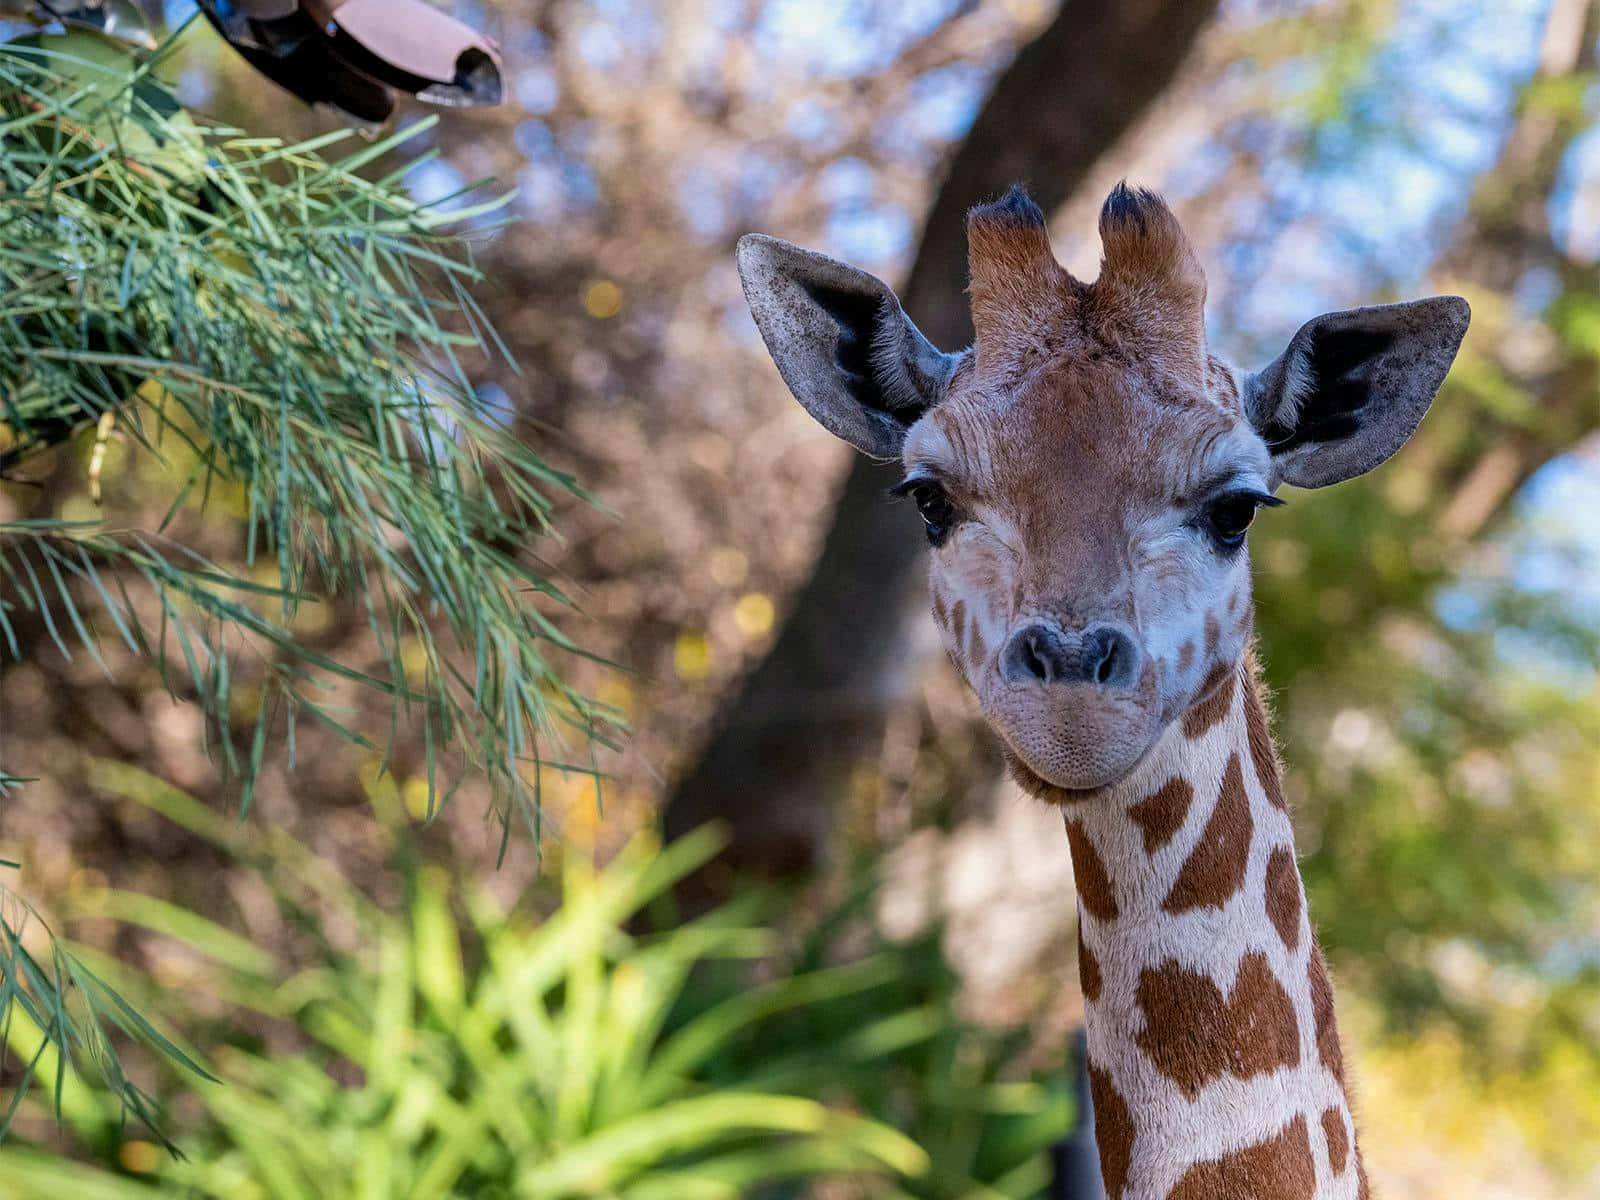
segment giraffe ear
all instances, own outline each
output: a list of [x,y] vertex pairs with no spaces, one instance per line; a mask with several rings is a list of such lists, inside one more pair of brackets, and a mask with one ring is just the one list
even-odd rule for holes
[[1303,325],[1282,354],[1259,373],[1247,377],[1243,388],[1245,412],[1273,455],[1275,482],[1310,488],[1337,483],[1369,471],[1393,455],[1415,431],[1447,373],[1468,327],[1471,309],[1459,296],[1440,296],[1407,303],[1359,308],[1325,314]]
[[908,319],[891,289],[878,279],[838,261],[773,238],[754,234],[741,237],[737,251],[738,270],[750,310],[780,373],[798,400],[824,427],[858,449],[876,458],[897,458],[909,427],[941,398],[960,357],[938,351]]

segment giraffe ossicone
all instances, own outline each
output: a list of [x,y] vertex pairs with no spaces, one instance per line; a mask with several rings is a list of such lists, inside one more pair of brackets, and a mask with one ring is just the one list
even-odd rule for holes
[[1428,409],[1468,328],[1467,302],[1451,296],[1323,314],[1302,327],[1279,357],[1257,373],[1238,372],[1206,348],[1204,270],[1174,215],[1157,195],[1118,185],[1101,211],[1102,269],[1094,282],[1077,281],[1052,256],[1043,215],[1020,188],[968,214],[969,288],[975,344],[955,354],[930,345],[883,282],[842,263],[765,236],[741,238],[737,265],[754,318],[786,384],[823,426],[867,454],[904,463],[901,491],[917,504],[930,545],[930,601],[945,647],[1001,742],[1016,780],[1063,810],[1080,898],[1080,964],[1101,1165],[1111,1200],[1366,1197],[1326,968],[1309,924],[1278,767],[1250,644],[1253,621],[1246,530],[1283,484],[1320,488],[1371,470],[1404,445]]

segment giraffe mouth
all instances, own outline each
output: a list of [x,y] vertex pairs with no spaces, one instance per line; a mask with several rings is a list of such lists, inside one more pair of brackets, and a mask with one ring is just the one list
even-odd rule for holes
[[1162,727],[1155,688],[1143,686],[1113,697],[1091,686],[1059,686],[1008,690],[982,705],[988,722],[1000,736],[1013,774],[1026,789],[1054,800],[1095,792],[1115,784],[1134,771],[1157,741]]
[[1072,800],[1088,798],[1120,783],[1136,770],[1154,743],[1154,738],[1122,762],[1091,762],[1063,764],[1059,761],[1044,760],[1019,752],[1014,746],[1007,744],[1004,751],[1013,776],[1025,789],[1053,800]]

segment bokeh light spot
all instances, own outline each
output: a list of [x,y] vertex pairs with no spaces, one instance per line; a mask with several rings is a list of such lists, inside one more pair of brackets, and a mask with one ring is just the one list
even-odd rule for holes
[[776,614],[774,602],[765,593],[751,592],[742,596],[734,605],[733,618],[742,635],[751,641],[766,636],[773,628]]
[[609,279],[596,279],[588,282],[583,289],[582,298],[583,307],[589,315],[598,319],[609,319],[614,317],[620,312],[622,305],[622,292],[620,287]]
[[425,777],[415,776],[406,780],[401,792],[402,801],[406,811],[411,818],[419,821],[428,819],[431,807],[437,807],[437,796],[433,796],[433,804],[430,806],[430,789],[428,781]]
[[686,631],[679,634],[675,641],[673,658],[675,672],[680,679],[686,682],[695,682],[705,679],[710,672],[712,664],[711,648],[705,636],[698,632]]
[[121,1144],[118,1153],[118,1160],[121,1166],[130,1172],[141,1174],[150,1174],[156,1170],[159,1160],[159,1150],[153,1143],[141,1140],[131,1140]]
[[624,721],[633,717],[636,697],[632,689],[626,682],[614,679],[606,681],[597,691],[596,698],[602,703],[615,710]]

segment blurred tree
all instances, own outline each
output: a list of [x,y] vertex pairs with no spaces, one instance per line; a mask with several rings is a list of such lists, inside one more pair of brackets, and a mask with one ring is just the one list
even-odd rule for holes
[[[820,555],[772,650],[724,708],[709,745],[674,788],[664,809],[667,836],[676,836],[712,819],[726,820],[733,832],[727,856],[743,868],[801,874],[815,863],[834,825],[833,800],[842,793],[855,766],[874,752],[890,711],[904,702],[919,654],[909,645],[907,616],[925,551],[899,509],[884,501],[889,469],[857,457],[846,476]],[[1048,212],[1056,209],[1172,79],[1216,7],[1214,0],[1091,0],[1063,5],[1051,23],[1020,51],[999,77],[952,157],[925,219],[916,255],[900,295],[906,310],[935,344],[951,350],[970,343],[972,332],[965,302],[965,213],[1020,180]]]
[[[1516,116],[1496,162],[1476,183],[1467,219],[1437,268],[1439,279],[1473,298],[1477,315],[1465,354],[1399,471],[1332,494],[1327,510],[1268,523],[1257,546],[1261,628],[1269,669],[1282,686],[1289,742],[1316,848],[1305,868],[1330,949],[1365,964],[1385,1014],[1408,1028],[1441,1007],[1483,1030],[1483,1005],[1451,1002],[1438,955],[1449,944],[1538,975],[1555,939],[1585,936],[1592,913],[1581,897],[1592,865],[1561,852],[1564,841],[1594,834],[1597,811],[1583,798],[1593,759],[1594,700],[1561,679],[1565,670],[1592,679],[1600,644],[1557,596],[1540,599],[1501,579],[1484,600],[1492,620],[1451,624],[1437,610],[1442,589],[1473,577],[1474,566],[1506,533],[1514,497],[1535,472],[1600,430],[1600,346],[1590,336],[1600,278],[1551,231],[1550,210],[1562,165],[1593,119],[1581,100],[1595,79],[1600,6],[1592,0],[1559,0],[1547,15],[1537,71],[1523,89]],[[1538,310],[1518,314],[1515,292],[1541,275],[1554,281],[1553,294]],[[1363,584],[1328,598],[1316,577],[1366,565]],[[1505,634],[1522,631],[1560,668],[1505,651]],[[1340,737],[1369,742],[1374,757],[1355,764],[1339,748]],[[1545,978],[1553,1003],[1544,1016],[1558,1026],[1567,1019],[1553,997],[1569,984]]]

